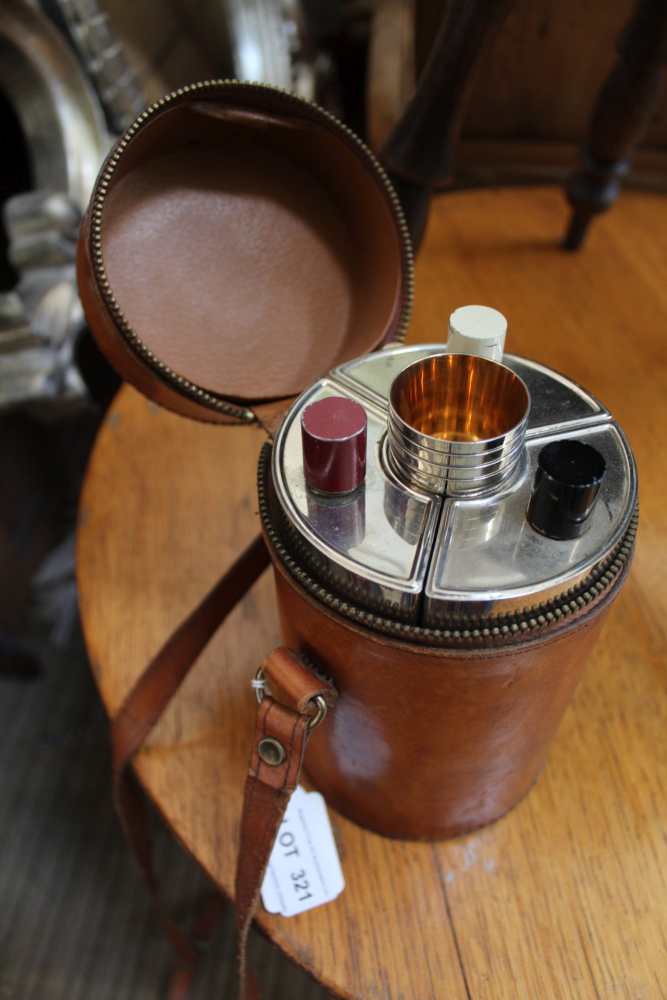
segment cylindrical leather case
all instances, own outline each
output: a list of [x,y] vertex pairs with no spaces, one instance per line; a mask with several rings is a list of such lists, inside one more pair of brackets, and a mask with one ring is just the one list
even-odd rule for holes
[[[98,342],[118,371],[148,397],[186,417],[224,423],[261,422],[276,437],[260,458],[259,500],[263,529],[272,555],[284,642],[334,681],[339,696],[336,708],[313,735],[305,767],[331,803],[359,823],[388,835],[424,839],[450,836],[495,820],[514,805],[534,783],[607,609],[622,586],[634,545],[636,481],[632,456],[610,414],[583,390],[537,363],[506,355],[475,405],[477,417],[494,408],[492,386],[529,382],[533,406],[528,417],[519,391],[511,421],[450,446],[424,427],[413,435],[400,398],[389,428],[387,417],[388,384],[416,358],[424,369],[459,368],[479,378],[492,362],[442,362],[443,344],[397,347],[408,326],[412,295],[412,255],[400,205],[379,163],[350,131],[321,109],[269,87],[228,81],[203,81],[168,95],[143,112],[111,151],[98,177],[79,242],[78,271],[83,307]],[[590,532],[559,549],[536,533],[525,517],[539,446],[561,434],[602,447],[609,472]],[[341,498],[306,490],[301,465],[301,428],[293,419],[305,402],[333,394],[357,400],[366,408],[368,443],[365,484]],[[429,493],[429,483],[447,468],[446,489]],[[415,467],[426,489],[399,481]]]
[[580,678],[607,611],[621,586],[622,575],[599,604],[550,633],[530,640],[522,638],[503,648],[456,649],[436,648],[389,639],[343,619],[304,593],[274,553],[275,579],[283,638],[288,647],[301,652],[332,677],[339,694],[334,716],[314,733],[305,767],[313,781],[333,806],[361,825],[390,836],[412,839],[446,839],[500,818],[528,792],[545,764],[549,745]]
[[460,834],[500,818],[526,795],[544,766],[551,741],[583,671],[608,610],[622,588],[632,556],[636,519],[632,518],[622,542],[598,573],[551,605],[541,621],[515,614],[485,635],[474,629],[447,630],[412,627],[373,613],[343,599],[316,581],[289,545],[271,481],[269,446],[260,460],[260,512],[273,563],[283,641],[334,682],[338,695],[336,710],[313,736],[306,765],[310,778],[331,804],[357,823],[388,836],[412,839],[440,839]]

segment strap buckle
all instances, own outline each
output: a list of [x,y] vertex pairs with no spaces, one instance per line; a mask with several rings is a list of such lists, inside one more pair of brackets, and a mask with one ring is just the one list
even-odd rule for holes
[[[309,730],[313,730],[323,721],[327,714],[328,708],[326,701],[322,695],[316,695],[308,702],[313,705],[315,709],[314,715],[310,717],[307,725]],[[265,696],[271,693],[268,685],[264,669],[261,665],[256,672],[255,676],[251,681],[251,686],[255,693],[258,704],[261,704]]]

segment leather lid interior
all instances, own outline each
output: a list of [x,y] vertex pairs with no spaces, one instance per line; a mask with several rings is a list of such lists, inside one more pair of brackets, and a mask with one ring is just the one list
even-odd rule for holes
[[293,396],[333,366],[373,349],[394,335],[405,307],[406,255],[391,195],[364,149],[318,109],[274,90],[232,84],[193,94],[156,113],[128,142],[119,158],[102,205],[102,257],[108,285],[129,327],[149,352],[175,373],[213,394],[242,403]]

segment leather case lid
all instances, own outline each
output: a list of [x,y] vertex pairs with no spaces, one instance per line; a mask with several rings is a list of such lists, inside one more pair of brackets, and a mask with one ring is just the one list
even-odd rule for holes
[[394,193],[376,160],[351,132],[318,107],[266,86],[228,82],[195,85],[171,95],[144,113],[117,144],[101,170],[82,231],[79,252],[79,285],[88,321],[103,350],[125,378],[150,397],[186,415],[215,420],[239,419],[259,403],[291,397],[331,368],[399,336],[407,322],[411,297],[411,259],[408,237]]

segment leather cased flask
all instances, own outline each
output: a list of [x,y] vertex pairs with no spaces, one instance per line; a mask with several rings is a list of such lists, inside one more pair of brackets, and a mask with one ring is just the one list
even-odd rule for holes
[[332,805],[360,825],[389,836],[410,839],[438,839],[454,836],[498,819],[522,799],[536,781],[546,761],[549,745],[577,684],[604,619],[623,582],[623,571],[599,605],[569,619],[549,636],[517,639],[505,648],[434,648],[385,637],[343,618],[320,603],[299,586],[274,551],[275,579],[283,638],[289,647],[303,652],[331,676],[339,693],[335,715],[313,735],[306,764],[309,777]]
[[[360,823],[388,835],[419,838],[445,837],[493,820],[517,802],[535,780],[608,606],[619,592],[631,557],[635,528],[636,478],[631,451],[608,411],[583,389],[536,363],[506,355],[486,381],[484,402],[469,411],[480,426],[452,444],[437,433],[420,437],[398,411],[420,403],[409,384],[391,414],[390,389],[413,363],[448,355],[444,343],[402,347],[412,303],[412,253],[400,204],[378,161],[349,129],[320,108],[267,86],[229,81],[206,81],[186,86],[148,107],[119,139],[99,172],[77,251],[79,286],[86,317],[100,347],[121,375],[145,395],[185,417],[217,423],[262,423],[270,439],[261,455],[259,501],[263,530],[275,566],[276,590],[285,643],[337,686],[338,706],[312,736],[305,766],[331,803]],[[599,450],[607,469],[590,521],[577,539],[556,540],[538,532],[526,517],[540,452],[546,442],[572,439]],[[306,487],[299,426],[304,407],[333,393],[362,405],[368,419],[365,481],[344,497],[330,498]],[[485,428],[505,390],[520,383],[530,395],[530,411],[490,438]],[[481,370],[480,363],[461,361],[459,367]],[[511,405],[522,407],[520,385]]]
[[[339,694],[335,712],[314,735],[306,764],[311,779],[333,805],[361,825],[394,837],[434,839],[455,835],[498,819],[527,793],[545,764],[549,745],[579,679],[608,610],[623,585],[632,551],[635,530],[636,478],[633,456],[621,431],[603,405],[574,383],[535,362],[505,354],[504,376],[520,379],[531,399],[510,473],[498,483],[496,458],[481,485],[461,477],[479,472],[458,455],[452,459],[454,472],[442,495],[406,482],[392,460],[392,391],[403,371],[418,370],[420,392],[427,391],[421,366],[447,362],[447,346],[435,344],[393,348],[339,367],[302,395],[286,416],[271,449],[268,445],[260,462],[260,510],[273,561],[284,642],[332,680]],[[352,397],[365,407],[369,424],[366,479],[353,494],[325,497],[307,487],[300,459],[300,423],[302,414],[321,398]],[[573,539],[548,537],[529,522],[528,514],[541,455],[556,442],[567,450],[589,452],[606,470],[594,508]]]

